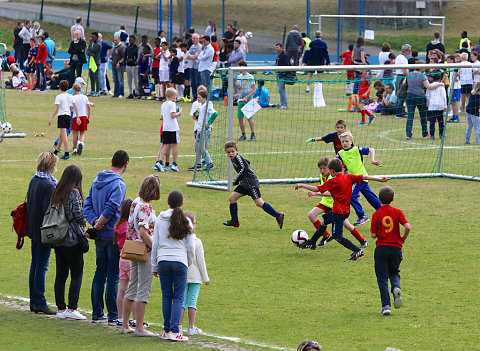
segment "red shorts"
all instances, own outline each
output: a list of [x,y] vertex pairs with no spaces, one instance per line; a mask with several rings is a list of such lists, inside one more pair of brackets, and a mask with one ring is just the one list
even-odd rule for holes
[[347,80],[354,80],[355,78],[355,71],[347,71]]
[[79,124],[77,123],[77,119],[76,117],[72,119],[72,123],[71,128],[73,131],[86,131],[87,129],[87,125],[89,122],[88,118],[86,116],[84,117],[80,117],[80,119],[81,123]]
[[323,213],[327,213],[331,211],[332,211],[332,209],[328,207],[324,206],[324,205],[319,203],[319,204],[314,207],[316,207],[321,209],[325,212]]

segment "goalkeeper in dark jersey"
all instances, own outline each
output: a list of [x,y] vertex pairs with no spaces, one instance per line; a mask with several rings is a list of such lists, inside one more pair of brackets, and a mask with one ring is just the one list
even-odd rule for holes
[[223,224],[227,226],[239,227],[238,212],[237,200],[246,195],[251,196],[256,205],[275,218],[281,230],[283,225],[285,216],[284,213],[278,212],[269,204],[262,200],[259,187],[260,185],[257,176],[251,167],[249,161],[242,157],[238,152],[238,144],[234,141],[227,141],[224,146],[226,152],[238,174],[234,180],[233,184],[237,186],[231,194],[229,198],[230,206],[231,219]]

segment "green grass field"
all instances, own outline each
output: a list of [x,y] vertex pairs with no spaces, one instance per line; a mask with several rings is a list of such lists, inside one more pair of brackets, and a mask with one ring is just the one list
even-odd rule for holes
[[[227,192],[185,187],[193,174],[185,169],[193,164],[193,124],[188,114],[190,104],[180,104],[184,109],[180,122],[179,173],[161,173],[162,198],[153,204],[157,212],[167,209],[166,198],[169,191],[179,188],[185,195],[184,209],[195,212],[198,221],[197,234],[203,241],[211,285],[202,287],[198,307],[197,325],[210,335],[235,337],[247,342],[293,349],[304,339],[315,339],[327,350],[383,350],[389,346],[404,350],[475,350],[479,345],[476,291],[478,285],[476,231],[480,221],[474,210],[479,206],[478,183],[458,180],[440,179],[391,180],[389,184],[397,191],[394,205],[402,209],[413,228],[404,248],[404,261],[401,266],[404,306],[389,317],[379,316],[381,305],[373,267],[374,240],[369,237],[369,225],[360,226],[359,231],[370,240],[365,257],[355,262],[348,262],[349,252],[335,242],[315,251],[301,251],[290,243],[291,231],[301,228],[313,233],[306,214],[317,203],[301,191],[295,191],[292,185],[263,186],[262,197],[277,209],[286,212],[285,227],[279,231],[276,222],[246,198],[239,201],[240,229],[226,228],[221,223],[229,217]],[[246,153],[261,176],[282,175],[293,165],[315,176],[318,156],[332,155],[331,145],[303,143],[306,138],[323,135],[331,131],[336,120],[344,117],[359,144],[376,147],[385,165],[382,169],[366,166],[371,174],[405,173],[420,168],[433,168],[438,150],[430,152],[426,147],[438,146],[440,141],[419,140],[419,121],[415,120],[415,138],[410,145],[404,141],[404,121],[380,116],[368,130],[353,125],[359,120],[359,114],[337,113],[337,108],[347,108],[342,83],[323,84],[327,109],[311,109],[311,96],[304,95],[302,83],[288,88],[290,110],[280,112],[271,108],[263,121],[259,114],[257,125],[258,142],[241,144],[241,152]],[[23,201],[31,176],[35,173],[36,157],[42,151],[51,149],[58,130],[47,125],[56,92],[45,93],[6,91],[8,118],[16,130],[27,133],[25,139],[6,139],[0,145],[0,226],[3,239],[0,243],[0,299],[7,300],[6,296],[28,297],[29,239],[21,251],[15,249],[16,235],[11,232],[10,211]],[[142,179],[151,173],[159,145],[158,138],[160,103],[152,101],[130,101],[96,97],[83,156],[58,163],[57,180],[67,165],[75,163],[82,169],[84,194],[98,172],[109,168],[109,160],[115,150],[122,148],[129,152],[131,160],[124,176],[128,197],[135,198]],[[64,349],[67,343],[71,349],[89,348],[120,349],[142,348],[206,350],[270,349],[244,344],[235,344],[210,336],[195,337],[186,346],[120,336],[118,332],[89,324],[59,321],[32,315],[27,312],[0,306],[2,349]],[[463,149],[462,138],[466,124],[461,123],[447,128],[449,150],[445,168],[451,173],[478,174],[478,149]],[[85,255],[84,279],[79,304],[83,310],[91,310],[90,289],[95,267],[95,255],[92,251]],[[151,329],[159,331],[162,324],[160,283],[155,279],[151,300],[147,307],[146,320],[158,324]],[[226,167],[226,156],[222,155],[219,133],[225,113],[221,103],[214,103],[220,114],[210,145],[219,172]],[[52,253],[46,285],[47,301],[54,303],[55,258]],[[295,149],[297,156],[267,157],[277,147]],[[269,86],[272,103],[279,102],[275,86]],[[12,326],[24,330],[20,337],[11,338]],[[298,125],[294,137],[284,130]],[[366,211],[370,216],[373,210],[362,199]],[[381,184],[372,182],[372,189],[377,193]],[[274,146],[284,138],[285,146]],[[381,136],[386,132],[391,133],[387,140]],[[405,148],[411,148],[406,155],[400,152]],[[32,136],[45,132],[45,137]]]

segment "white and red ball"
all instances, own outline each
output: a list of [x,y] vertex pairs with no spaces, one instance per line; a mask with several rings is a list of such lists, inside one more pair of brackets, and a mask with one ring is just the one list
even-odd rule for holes
[[291,236],[291,240],[294,245],[298,246],[302,243],[308,240],[309,238],[308,234],[303,230],[299,229],[298,229],[294,231]]

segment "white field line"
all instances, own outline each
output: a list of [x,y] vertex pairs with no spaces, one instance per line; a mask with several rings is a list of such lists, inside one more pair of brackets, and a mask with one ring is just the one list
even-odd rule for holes
[[[262,152],[250,152],[242,153],[242,155],[266,155],[289,154],[306,154],[319,153],[330,154],[332,150],[318,150],[302,151],[284,151]],[[408,147],[404,148],[400,147],[396,148],[390,148],[374,149],[377,151],[397,151],[432,150],[439,149],[439,146],[425,146],[427,145],[419,147]],[[472,150],[480,151],[480,147],[464,146],[444,146],[444,149]],[[37,162],[37,159],[2,159],[0,163],[29,162]],[[110,161],[112,158],[107,157],[103,158],[78,158],[78,160],[85,161]],[[154,155],[146,155],[144,156],[133,156],[129,159],[154,159],[158,156]],[[195,158],[195,155],[178,155],[179,158]],[[387,137],[383,137],[388,140],[397,141]],[[420,143],[415,143],[415,145],[425,145]],[[404,141],[408,144],[412,144],[410,142]]]
[[[288,349],[283,347],[266,345],[248,341],[245,341],[240,338],[236,337],[221,336],[213,334],[205,333],[200,334],[202,335],[217,339],[224,340],[236,343],[239,343],[252,346],[264,348],[264,349],[281,350],[287,351],[291,349]],[[15,300],[28,303],[29,305],[30,299],[24,297],[5,295],[7,294],[0,293],[0,297],[2,297],[11,300]],[[78,308],[78,310],[84,313],[92,314],[92,312],[84,309]],[[154,323],[149,324],[155,326],[162,327],[160,324]],[[49,303],[48,303],[48,305],[54,305]]]

